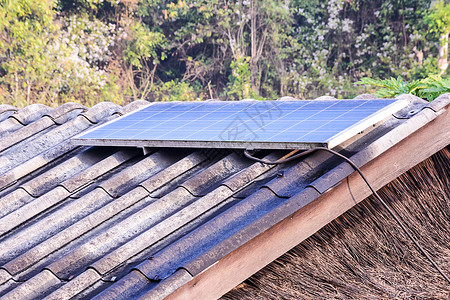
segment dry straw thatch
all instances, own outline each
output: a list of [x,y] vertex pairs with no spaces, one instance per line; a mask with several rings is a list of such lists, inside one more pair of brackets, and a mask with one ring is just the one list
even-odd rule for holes
[[[375,198],[370,197],[270,264],[224,296],[224,299],[391,299],[450,299],[450,286],[415,247],[387,212]],[[421,244],[431,255],[446,274],[450,277],[450,153],[447,147],[407,172],[380,190],[380,195],[401,217]]]

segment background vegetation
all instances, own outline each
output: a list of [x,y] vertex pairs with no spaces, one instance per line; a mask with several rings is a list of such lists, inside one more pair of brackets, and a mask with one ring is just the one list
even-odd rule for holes
[[[388,1],[382,0],[188,0],[58,0],[0,0],[0,101],[18,106],[39,102],[54,106],[67,101],[76,101],[88,105],[103,101],[113,101],[122,104],[139,99],[163,101],[209,99],[276,98],[287,95],[303,99],[326,95],[349,99],[360,93],[373,91],[371,85],[392,84],[387,78],[394,77],[398,86],[425,83],[419,91],[431,93],[427,88],[448,87],[448,38],[450,30],[450,4],[445,1],[401,0]],[[365,76],[379,80],[362,79],[360,86],[353,84]]]

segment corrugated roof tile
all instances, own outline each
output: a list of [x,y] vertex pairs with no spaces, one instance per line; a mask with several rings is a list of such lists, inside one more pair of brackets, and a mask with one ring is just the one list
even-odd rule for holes
[[249,165],[249,161],[240,157],[235,153],[233,153],[228,156],[220,160],[211,166],[203,170],[199,173],[183,182],[181,186],[185,188],[195,196],[200,196],[205,195],[209,191],[213,189],[217,186],[221,184],[223,180],[234,174]]
[[331,154],[324,152],[317,152],[312,154],[290,168],[284,170],[283,175],[277,177],[264,185],[280,197],[287,198],[291,197],[295,194],[304,189],[313,179],[326,172],[330,167],[330,165],[324,162],[331,158]]
[[40,242],[55,234],[74,223],[78,220],[88,215],[92,212],[110,202],[113,199],[102,189],[97,188],[88,194],[78,199],[67,199],[68,202],[60,208],[52,212],[52,214],[44,216],[12,235],[11,238],[4,239],[0,241],[0,261],[4,263],[38,244]]
[[70,299],[89,287],[95,282],[101,279],[101,276],[94,269],[88,269],[80,275],[66,283],[49,295],[44,298],[46,300],[57,300]]
[[[64,172],[60,171],[55,173],[57,174],[64,175],[66,171],[71,171],[72,176],[69,175],[65,181],[60,183],[63,187],[67,189],[71,193],[73,193],[89,184],[94,180],[105,174],[129,160],[133,158],[137,155],[137,151],[133,151],[133,149],[129,150],[116,152],[100,161],[89,161],[82,165],[89,166],[80,172],[73,172],[74,167],[69,165],[64,167]],[[79,156],[76,157],[69,160],[75,159],[81,161]],[[97,159],[102,156],[96,155]],[[60,165],[59,166],[63,165],[64,163]]]
[[13,211],[23,205],[35,199],[23,189],[19,188],[1,197],[0,206],[0,217],[2,217]]
[[151,176],[172,164],[181,158],[182,153],[176,153],[169,151],[165,152],[156,152],[130,166],[111,178],[99,185],[101,187],[112,196],[115,197],[122,194]]
[[121,108],[120,106],[111,102],[102,102],[98,104],[97,104],[91,108],[81,114],[83,117],[87,119],[90,123],[97,124],[103,122],[112,115],[116,113],[120,112]]
[[114,284],[108,289],[96,295],[93,299],[98,300],[108,300],[113,299],[120,300],[131,299],[136,298],[135,295],[141,293],[147,288],[156,286],[156,283],[151,283],[143,274],[135,270],[133,270],[123,278],[120,285]]
[[201,163],[206,161],[208,158],[204,155],[198,151],[189,155],[168,167],[149,179],[139,184],[143,187],[150,193],[153,193],[157,190],[168,184],[175,179],[185,173],[192,169]]
[[51,108],[45,105],[41,104],[32,104],[28,106],[15,112],[10,118],[14,118],[15,119],[23,125],[27,125],[39,119],[46,114],[51,110]]
[[0,167],[0,173],[6,172],[6,171],[39,155],[55,158],[65,153],[76,147],[70,145],[69,138],[86,129],[92,125],[86,119],[79,117],[63,125],[56,127],[52,130],[30,141],[26,141],[25,143],[19,143],[5,151],[3,155],[9,159],[12,163],[12,164]]
[[61,201],[69,196],[70,194],[67,190],[61,187],[56,187],[44,195],[21,207],[0,219],[0,235],[2,235],[13,229],[23,223],[31,219],[37,215],[43,212],[47,209],[55,205]]
[[[103,155],[98,153],[92,153],[95,151],[84,151],[79,154],[66,160],[45,172],[35,177],[21,185],[20,187],[27,191],[31,196],[38,197],[59,185],[61,185],[71,193],[85,184],[85,181],[78,183],[76,180],[79,176],[86,177],[86,181],[92,180],[93,176],[88,176],[91,174],[87,171],[94,167],[99,169],[99,172],[102,170],[99,160],[103,159]],[[103,171],[105,173],[113,168],[110,168]]]
[[145,100],[137,100],[128,104],[120,109],[120,114],[126,114],[145,107],[150,105],[151,103]]
[[16,111],[18,109],[13,106],[5,104],[1,104],[0,107],[0,122],[6,119]]
[[106,254],[111,250],[125,243],[134,237],[149,229],[156,224],[171,214],[173,209],[179,209],[179,205],[190,202],[196,198],[184,189],[178,188],[166,196],[151,203],[147,206],[120,222],[105,230],[69,253],[48,266],[59,278],[67,278],[75,272],[79,268],[88,265]]
[[[0,152],[4,151],[13,146],[19,143],[24,141],[29,138],[44,130],[49,128],[55,124],[51,119],[47,117],[43,117],[37,121],[25,126],[20,125],[20,128],[14,127],[14,134],[11,134],[0,139]],[[0,125],[2,125],[7,121],[3,121]],[[9,128],[5,130],[13,131]],[[9,121],[10,119],[6,120]]]
[[146,292],[141,295],[138,294],[137,300],[154,299],[164,299],[176,290],[180,286],[190,281],[193,277],[189,272],[184,269],[178,269],[173,275],[159,283],[156,287],[152,288],[148,287]]
[[33,278],[21,284],[7,294],[3,296],[3,299],[14,300],[19,300],[36,299],[40,298],[51,288],[56,285],[60,284],[60,280],[49,271],[44,269],[43,271]]
[[67,122],[68,121],[73,119],[79,115],[81,113],[87,110],[87,107],[77,103],[69,102],[70,103],[65,103],[53,109],[44,115],[49,117],[55,124],[60,125]]
[[427,107],[437,112],[449,105],[450,101],[450,93],[446,93],[446,94],[441,95],[433,101],[427,105]]
[[6,282],[12,278],[12,277],[6,270],[2,269],[0,269],[0,285],[2,285]]
[[143,188],[136,188],[125,195],[100,208],[100,209],[88,215],[82,219],[31,248],[26,252],[20,255],[3,265],[3,267],[13,274],[17,274],[25,270],[59,249],[73,241],[101,224],[149,195]]
[[[7,118],[6,120],[2,121],[0,121],[0,142],[2,138],[7,136],[11,133],[16,131],[24,127],[23,125],[19,123],[16,119],[12,118]],[[8,144],[3,142],[2,142],[2,144]],[[4,146],[1,147],[4,148]]]
[[[264,173],[268,171],[273,168],[278,167],[275,165],[271,165],[259,163],[253,163],[253,164],[243,169],[223,182],[223,186],[224,184],[234,192],[244,188],[247,185],[255,180]],[[264,158],[270,161],[275,161],[281,157],[281,153],[272,153]]]
[[160,252],[156,254],[149,260],[136,267],[138,269],[150,279],[158,278],[163,279],[167,277],[184,264],[198,256],[206,250],[211,248],[219,241],[224,239],[228,236],[246,225],[265,211],[269,211],[273,207],[279,205],[282,199],[273,194],[268,188],[263,188],[249,197],[241,201],[184,237],[178,240]]
[[131,240],[124,244],[114,251],[104,256],[99,260],[90,265],[102,274],[106,274],[130,258],[147,248],[161,240],[173,232],[184,226],[191,221],[212,208],[232,195],[232,191],[223,185],[218,188],[193,202],[184,208],[163,219]]

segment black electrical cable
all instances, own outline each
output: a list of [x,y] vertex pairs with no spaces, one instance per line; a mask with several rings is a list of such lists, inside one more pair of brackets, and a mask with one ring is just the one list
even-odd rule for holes
[[333,150],[323,147],[317,147],[305,151],[287,158],[283,158],[275,161],[271,161],[264,159],[260,159],[250,154],[248,150],[244,150],[244,154],[247,158],[266,164],[273,165],[285,163],[307,155],[314,152],[319,150],[328,152],[334,155],[339,157],[344,160],[352,166],[359,174],[365,182],[373,194],[389,213],[395,220],[409,238],[422,253],[449,284],[450,284],[450,280],[447,276],[436,263],[426,251],[412,235],[407,228],[396,214],[378,194],[374,189],[360,169],[354,162],[345,156]]

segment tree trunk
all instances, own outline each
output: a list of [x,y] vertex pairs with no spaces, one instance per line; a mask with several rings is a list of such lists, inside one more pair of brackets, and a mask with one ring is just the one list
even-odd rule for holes
[[448,67],[448,45],[449,33],[448,31],[440,35],[439,59],[438,57],[438,67],[440,71],[439,75],[443,75],[447,69]]
[[250,14],[251,22],[251,57],[250,62],[251,80],[252,88],[255,93],[259,96],[258,65],[258,59],[259,61],[257,50],[258,48],[256,36],[257,32],[257,5],[256,0],[251,0],[251,10]]

